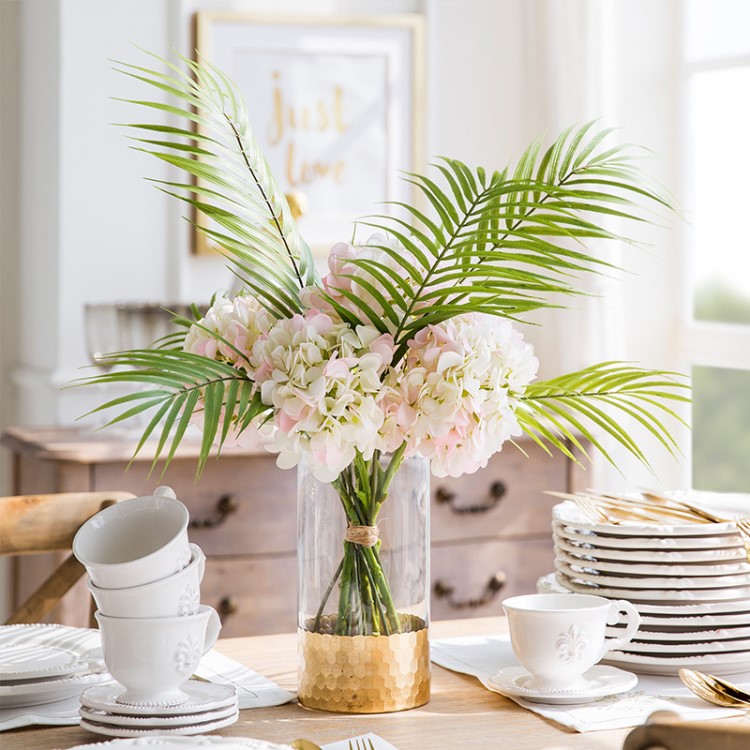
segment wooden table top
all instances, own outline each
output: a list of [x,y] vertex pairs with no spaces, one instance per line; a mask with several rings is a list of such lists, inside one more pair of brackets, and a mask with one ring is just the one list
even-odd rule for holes
[[[628,729],[581,734],[560,726],[520,707],[511,700],[484,689],[475,678],[451,672],[432,664],[432,697],[425,706],[400,713],[377,715],[347,715],[313,711],[299,706],[296,702],[277,707],[243,710],[237,723],[213,733],[217,735],[251,737],[282,743],[298,738],[306,738],[322,744],[373,731],[401,750],[427,750],[431,748],[506,748],[510,750],[564,750],[570,748],[593,750],[620,750]],[[296,635],[283,634],[218,640],[217,649],[289,690],[296,690]],[[4,750],[49,750],[105,741],[107,737],[92,734],[78,727],[43,727],[39,726],[8,731],[0,734],[0,747]],[[504,617],[432,622],[431,637],[492,634],[506,630]]]

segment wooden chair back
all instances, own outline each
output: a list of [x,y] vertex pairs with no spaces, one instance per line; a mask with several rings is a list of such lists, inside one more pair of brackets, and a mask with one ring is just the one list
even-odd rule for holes
[[[80,527],[86,520],[107,506],[135,496],[127,492],[78,492],[0,497],[0,555],[9,556],[45,553],[71,550],[73,538]],[[5,624],[17,624],[38,623],[53,609],[67,592],[84,574],[85,568],[71,553],[23,604],[19,606],[7,620]]]

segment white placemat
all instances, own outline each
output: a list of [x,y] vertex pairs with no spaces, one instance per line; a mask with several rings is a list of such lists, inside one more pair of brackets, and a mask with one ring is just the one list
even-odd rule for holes
[[[536,703],[513,697],[516,703],[553,721],[581,732],[632,727],[644,723],[651,713],[658,710],[675,711],[687,720],[707,720],[743,715],[746,711],[714,706],[695,696],[675,677],[639,675],[639,683],[632,691],[587,704],[575,705],[555,705]],[[474,676],[487,688],[495,692],[488,680],[502,668],[518,664],[507,636],[439,638],[430,642],[431,658],[434,663],[451,670]],[[732,675],[732,681],[750,687],[750,673]]]
[[[237,689],[240,709],[266,707],[284,704],[294,699],[294,694],[282,689],[270,680],[212,649],[202,659],[196,672],[198,676],[215,683],[234,684]],[[0,731],[31,725],[77,725],[80,719],[78,711],[80,705],[79,696],[41,705],[0,709]]]

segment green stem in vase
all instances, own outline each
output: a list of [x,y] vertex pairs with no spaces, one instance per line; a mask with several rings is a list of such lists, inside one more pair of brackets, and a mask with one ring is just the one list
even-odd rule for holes
[[[401,620],[396,610],[379,553],[380,541],[369,547],[345,541],[343,558],[321,604],[315,622],[317,630],[322,613],[336,580],[340,574],[339,602],[335,630],[336,634],[389,634],[401,632]],[[406,446],[404,444],[394,453],[385,469],[381,466],[381,455],[377,450],[369,461],[358,453],[354,461],[333,483],[341,501],[350,526],[372,526],[376,524],[380,509],[386,499],[390,483],[403,461]]]

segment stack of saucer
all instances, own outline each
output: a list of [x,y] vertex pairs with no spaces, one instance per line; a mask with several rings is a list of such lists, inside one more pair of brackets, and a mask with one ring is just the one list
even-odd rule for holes
[[[651,674],[675,674],[684,667],[724,674],[750,671],[750,567],[742,536],[734,523],[696,523],[678,522],[661,524],[637,522],[597,523],[572,502],[565,502],[553,508],[553,536],[555,544],[555,573],[540,580],[539,590],[592,594],[632,602],[643,619],[635,639],[623,651],[611,651],[604,662],[636,672]],[[695,493],[690,500],[725,518],[732,518],[741,508],[750,509],[750,496]],[[609,634],[615,635],[618,628],[612,627]]]
[[136,737],[153,734],[196,735],[215,730],[236,722],[238,714],[237,695],[234,686],[212,684],[191,680],[181,687],[187,695],[186,701],[177,705],[134,705],[118,702],[117,697],[123,687],[115,683],[90,687],[83,692],[79,711],[81,718],[81,727],[95,733],[116,737]]
[[180,735],[199,734],[233,724],[238,718],[238,698],[234,686],[216,685],[191,679],[202,655],[214,645],[222,625],[215,609],[200,604],[200,587],[205,567],[205,556],[199,547],[189,543],[187,532],[190,513],[169,488],[161,487],[153,495],[126,500],[101,511],[80,528],[73,542],[73,551],[89,573],[88,587],[97,605],[96,617],[101,633],[104,661],[115,682],[94,686],[81,694],[81,727],[96,733],[119,737],[130,737],[167,732]]

